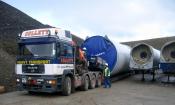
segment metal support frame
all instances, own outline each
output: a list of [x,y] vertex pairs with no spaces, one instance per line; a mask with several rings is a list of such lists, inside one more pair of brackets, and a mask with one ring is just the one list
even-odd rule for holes
[[142,81],[145,81],[145,74],[144,76],[145,72],[144,69],[143,71],[142,69]]
[[[154,69],[149,70],[152,72],[150,72],[152,75],[152,81],[155,81],[155,77],[156,73],[155,74],[156,69],[152,68]],[[145,81],[145,70],[141,70],[142,72],[142,81]]]
[[167,82],[169,83],[170,81],[170,75],[168,74]]
[[151,70],[153,71],[153,74],[152,81],[155,81],[155,73],[156,69]]

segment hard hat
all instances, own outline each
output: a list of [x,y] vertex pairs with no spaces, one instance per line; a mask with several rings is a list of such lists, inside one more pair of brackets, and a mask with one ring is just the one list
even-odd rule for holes
[[105,63],[106,66],[108,66],[108,63]]
[[87,50],[84,46],[83,50],[86,51]]

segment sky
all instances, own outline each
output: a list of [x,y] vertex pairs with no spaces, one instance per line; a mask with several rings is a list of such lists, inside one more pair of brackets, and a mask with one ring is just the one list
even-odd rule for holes
[[84,39],[88,36],[88,37],[96,35],[100,35],[103,36],[107,35],[109,39],[116,40],[114,41],[122,42],[140,40],[156,38],[162,37],[173,36],[175,35],[175,0],[2,0],[5,2],[15,7],[29,15],[35,19],[45,24],[48,24],[62,29],[69,30],[74,34]]

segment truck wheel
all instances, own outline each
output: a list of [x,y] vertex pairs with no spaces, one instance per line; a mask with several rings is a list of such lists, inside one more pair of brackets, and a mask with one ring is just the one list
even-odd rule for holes
[[96,86],[99,87],[102,85],[102,76],[100,75],[99,74],[96,82]]
[[71,93],[71,81],[70,77],[67,76],[67,78],[66,76],[63,84],[62,94],[66,96],[69,96]]
[[96,85],[96,79],[95,75],[92,75],[92,79],[90,80],[90,84],[89,88],[92,89],[94,89]]
[[83,91],[87,91],[89,87],[89,77],[87,76],[85,76],[84,81],[84,85],[83,83],[82,89]]

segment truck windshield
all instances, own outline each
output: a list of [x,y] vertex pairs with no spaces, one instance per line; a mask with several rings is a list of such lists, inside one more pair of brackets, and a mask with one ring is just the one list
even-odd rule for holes
[[45,56],[50,56],[48,57],[54,56],[56,52],[55,48],[55,44],[54,43],[51,43],[47,44],[26,44],[21,46],[20,48],[21,52],[20,50],[21,55],[26,55],[37,56],[35,57],[40,56],[38,57]]

